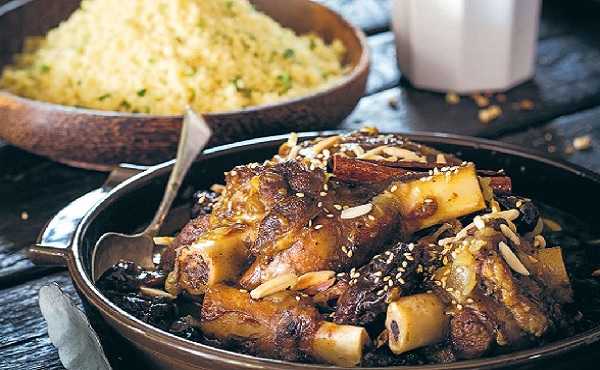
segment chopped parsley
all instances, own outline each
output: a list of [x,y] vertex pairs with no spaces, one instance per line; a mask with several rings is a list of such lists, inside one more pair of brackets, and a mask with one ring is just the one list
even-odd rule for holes
[[121,100],[120,106],[124,107],[124,108],[129,110],[131,109],[131,105],[127,100],[123,100],[122,102]]
[[292,49],[288,48],[283,52],[283,56],[285,59],[289,59],[293,57],[294,57],[295,53],[296,52]]
[[111,96],[111,94],[109,93],[107,93],[99,97],[98,98],[99,101],[103,101]]
[[290,75],[286,72],[283,73],[277,76],[277,81],[281,84],[282,88],[281,94],[285,93],[291,89],[292,85],[292,80]]
[[48,73],[50,70],[50,66],[49,66],[46,64],[42,64],[40,67],[41,72],[44,73]]
[[136,95],[137,93],[137,96],[142,97],[144,97],[146,93],[147,90],[145,88],[143,89],[142,89],[138,91],[137,91]]

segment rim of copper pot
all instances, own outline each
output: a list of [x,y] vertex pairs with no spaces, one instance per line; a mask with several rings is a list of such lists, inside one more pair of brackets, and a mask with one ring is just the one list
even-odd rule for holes
[[[69,271],[78,288],[94,306],[117,323],[125,328],[149,339],[149,343],[141,344],[147,348],[150,341],[153,346],[167,346],[182,353],[200,357],[206,361],[214,361],[215,365],[225,363],[249,369],[256,368],[276,369],[280,370],[329,368],[334,369],[384,369],[422,370],[445,369],[449,370],[505,367],[553,357],[600,340],[600,325],[573,336],[549,343],[541,347],[527,349],[492,357],[441,364],[364,368],[358,367],[348,368],[316,364],[296,363],[241,354],[213,347],[181,338],[145,323],[126,312],[114,304],[99,291],[86,273],[82,261],[78,258],[80,246],[89,224],[109,205],[119,200],[123,195],[136,190],[155,178],[168,173],[174,162],[169,161],[130,178],[113,189],[107,198],[92,208],[77,227],[71,248],[65,251]],[[560,169],[600,184],[600,175],[577,165],[560,160],[546,158],[533,151],[523,149],[514,145],[483,139],[443,133],[417,133],[401,134],[417,141],[422,141],[433,145],[442,143],[466,146],[474,149],[489,150],[537,161]],[[285,140],[288,135],[277,135],[224,145],[208,149],[198,158],[198,162],[207,161],[224,153],[241,152],[259,147],[266,147]],[[324,132],[310,132],[299,134],[301,139],[342,133],[346,131],[328,131]]]

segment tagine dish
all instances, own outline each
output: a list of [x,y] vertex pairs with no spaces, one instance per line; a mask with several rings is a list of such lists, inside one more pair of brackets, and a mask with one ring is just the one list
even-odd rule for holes
[[557,229],[556,222],[542,217],[537,204],[513,191],[511,177],[500,169],[485,168],[397,135],[382,135],[372,129],[300,142],[294,133],[271,159],[227,169],[224,183],[195,193],[191,220],[177,235],[155,238],[158,250],[155,270],[147,270],[123,260],[101,276],[96,286],[116,305],[141,320],[177,336],[227,350],[286,361],[365,367],[445,363],[490,356],[532,347],[572,334],[586,319],[577,306],[561,248],[543,235],[548,228]]

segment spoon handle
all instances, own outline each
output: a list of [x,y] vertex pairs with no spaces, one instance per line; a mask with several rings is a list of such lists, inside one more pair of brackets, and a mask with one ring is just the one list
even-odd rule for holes
[[172,204],[177,195],[178,191],[189,168],[195,159],[205,146],[212,134],[210,129],[204,119],[195,113],[191,108],[187,108],[184,117],[177,152],[176,160],[168,181],[164,194],[158,209],[152,221],[143,234],[152,237],[157,235]]

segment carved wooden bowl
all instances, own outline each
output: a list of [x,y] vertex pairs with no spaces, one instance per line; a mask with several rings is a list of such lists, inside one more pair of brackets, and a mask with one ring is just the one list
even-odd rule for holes
[[[139,114],[92,110],[53,104],[25,98],[0,90],[0,138],[20,148],[73,166],[107,171],[119,163],[155,164],[172,158],[175,152],[181,123],[181,116]],[[351,70],[335,85],[308,95],[281,102],[221,113],[212,113],[205,116],[214,133],[210,145],[217,145],[254,137],[293,131],[319,130],[336,127],[354,108],[365,90],[369,67],[369,55],[365,35],[331,10],[311,0],[250,0],[256,7],[284,25],[300,33],[315,32],[327,41],[337,38],[346,46],[347,53],[345,62]],[[0,68],[11,62],[12,55],[20,51],[26,36],[42,35],[68,17],[79,5],[80,0],[14,0],[0,7]]]

